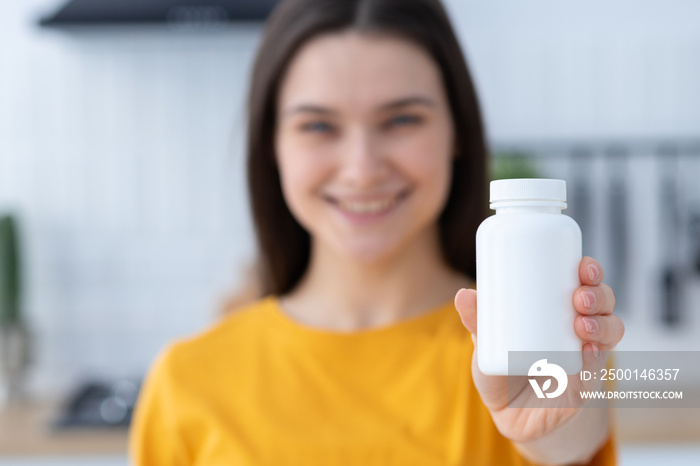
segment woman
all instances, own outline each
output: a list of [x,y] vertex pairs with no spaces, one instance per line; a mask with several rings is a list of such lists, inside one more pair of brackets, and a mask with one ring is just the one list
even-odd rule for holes
[[[209,465],[306,464],[494,465],[577,462],[614,465],[614,447],[605,410],[570,408],[514,409],[504,405],[507,388],[503,377],[484,376],[473,361],[476,321],[474,236],[486,213],[486,145],[476,96],[460,48],[439,0],[287,0],[271,16],[253,71],[249,108],[249,187],[261,258],[263,296],[197,336],[171,345],[157,360],[145,384],[134,418],[131,440],[132,460],[138,465],[193,464]],[[580,264],[581,287],[572,298],[579,315],[574,323],[588,366],[606,363],[598,351],[612,349],[622,337],[623,325],[612,313],[615,301],[598,262],[586,257]]]

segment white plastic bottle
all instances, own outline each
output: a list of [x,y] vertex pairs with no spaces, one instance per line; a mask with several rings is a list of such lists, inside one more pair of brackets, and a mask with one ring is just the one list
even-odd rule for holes
[[575,221],[561,212],[566,206],[566,184],[564,180],[542,179],[510,179],[492,181],[490,187],[490,207],[497,213],[483,221],[476,234],[477,286],[477,356],[480,370],[489,375],[527,375],[527,367],[509,367],[508,352],[568,352],[567,374],[579,372],[582,364],[581,353],[582,342],[574,332],[575,310],[573,306],[574,291],[580,286],[578,270],[582,255],[581,230]]

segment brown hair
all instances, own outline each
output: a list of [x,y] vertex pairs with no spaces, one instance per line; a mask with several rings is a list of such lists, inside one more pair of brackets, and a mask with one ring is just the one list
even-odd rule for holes
[[439,66],[450,104],[455,130],[457,156],[454,160],[450,194],[439,220],[440,239],[445,260],[451,267],[475,278],[475,235],[478,225],[486,217],[486,165],[487,151],[483,126],[477,98],[465,60],[447,15],[439,0],[286,0],[279,5],[269,18],[253,69],[248,106],[248,151],[247,170],[250,200],[260,255],[261,295],[286,293],[295,286],[307,268],[310,254],[310,236],[292,215],[284,200],[274,150],[278,90],[288,64],[303,44],[320,34],[345,30],[398,35],[419,44],[428,52]]

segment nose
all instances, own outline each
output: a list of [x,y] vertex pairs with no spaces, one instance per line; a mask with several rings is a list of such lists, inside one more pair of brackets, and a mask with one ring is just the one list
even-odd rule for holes
[[379,143],[370,132],[359,130],[348,135],[342,158],[341,175],[341,179],[351,186],[362,188],[378,184],[387,174],[389,170],[387,162]]

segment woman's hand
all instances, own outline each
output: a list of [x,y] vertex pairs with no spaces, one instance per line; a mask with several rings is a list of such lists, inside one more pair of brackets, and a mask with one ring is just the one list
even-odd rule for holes
[[[580,413],[583,404],[578,395],[580,390],[594,390],[600,386],[600,381],[581,381],[578,375],[569,376],[568,388],[561,398],[547,400],[547,407],[537,408],[508,408],[508,377],[484,375],[478,368],[476,347],[477,335],[476,290],[460,289],[455,297],[455,305],[466,328],[471,332],[475,347],[472,363],[472,372],[474,383],[500,432],[506,437],[518,443],[535,442],[539,439],[555,436],[558,429]],[[580,287],[574,292],[573,305],[578,314],[573,323],[577,335],[582,341],[584,370],[597,371],[606,366],[608,351],[613,349],[624,335],[624,326],[621,320],[613,314],[615,299],[611,288],[602,282],[603,272],[599,263],[590,257],[584,257],[579,266]],[[510,402],[522,406],[536,406],[541,405],[533,389],[524,389]],[[524,375],[510,381],[512,391],[514,380],[524,388],[530,383]],[[605,431],[605,426],[598,426],[599,430]],[[580,432],[582,438],[586,432]]]

